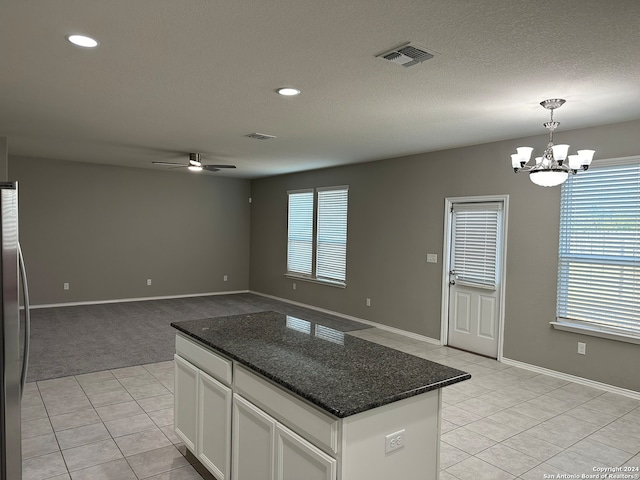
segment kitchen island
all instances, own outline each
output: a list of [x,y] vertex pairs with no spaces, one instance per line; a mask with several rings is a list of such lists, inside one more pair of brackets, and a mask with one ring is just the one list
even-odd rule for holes
[[256,313],[171,323],[177,330],[174,423],[176,433],[195,456],[220,480],[379,480],[392,478],[437,480],[441,394],[440,388],[471,378],[467,373],[361,339],[344,333],[339,326],[319,323],[274,312]]

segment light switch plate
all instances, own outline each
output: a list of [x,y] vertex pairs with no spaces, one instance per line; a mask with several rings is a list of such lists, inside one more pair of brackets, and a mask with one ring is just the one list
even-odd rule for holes
[[437,254],[428,253],[427,256],[427,262],[430,263],[437,263]]

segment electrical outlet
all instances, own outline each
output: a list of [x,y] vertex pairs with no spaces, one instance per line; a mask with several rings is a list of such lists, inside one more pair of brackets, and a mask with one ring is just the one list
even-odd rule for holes
[[427,253],[427,262],[430,263],[437,263],[437,254],[435,254]]
[[370,298],[366,298],[366,306],[369,307],[371,306],[371,302]]
[[148,278],[150,279],[147,279],[146,285],[149,286],[153,285],[152,284],[152,279]]
[[65,290],[69,290],[70,286],[68,282],[65,282],[63,285],[63,289]]
[[385,436],[385,453],[387,454],[404,447],[405,445],[405,439],[404,437],[405,433],[405,429],[396,432]]
[[293,283],[292,286],[293,290],[296,290],[296,283]]
[[225,281],[228,281],[228,276],[226,275],[224,275],[223,280],[223,281],[227,282]]
[[578,351],[577,349],[578,354],[585,355],[586,355],[586,343],[580,342],[578,342]]

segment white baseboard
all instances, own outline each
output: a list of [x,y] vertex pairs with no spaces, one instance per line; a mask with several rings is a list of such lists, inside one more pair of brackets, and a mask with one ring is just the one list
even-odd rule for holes
[[619,387],[564,373],[530,364],[525,363],[507,358],[503,357],[500,362],[513,366],[564,380],[595,388],[617,394],[636,399],[640,399],[640,392]]
[[[249,290],[239,290],[235,291],[213,292],[206,293],[161,296],[132,298],[92,301],[76,302],[49,304],[30,305],[30,309],[52,308],[61,307],[87,305],[92,305],[116,303],[134,302],[143,301],[158,300],[207,296],[222,295],[245,293],[249,293]],[[23,309],[22,305],[20,308]]]
[[440,340],[418,334],[382,324],[357,317],[352,316],[307,304],[255,291],[249,291],[249,293],[269,298],[283,302],[317,311],[353,321],[362,323],[384,330],[399,334],[432,344],[441,345]]

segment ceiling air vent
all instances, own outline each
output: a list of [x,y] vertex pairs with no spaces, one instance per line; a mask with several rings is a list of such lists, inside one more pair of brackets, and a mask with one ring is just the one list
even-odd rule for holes
[[276,136],[258,133],[252,133],[244,135],[247,137],[260,140],[265,140],[278,138]]
[[430,59],[434,57],[434,55],[423,48],[410,43],[408,43],[399,47],[376,56],[396,63],[405,67],[409,67]]

